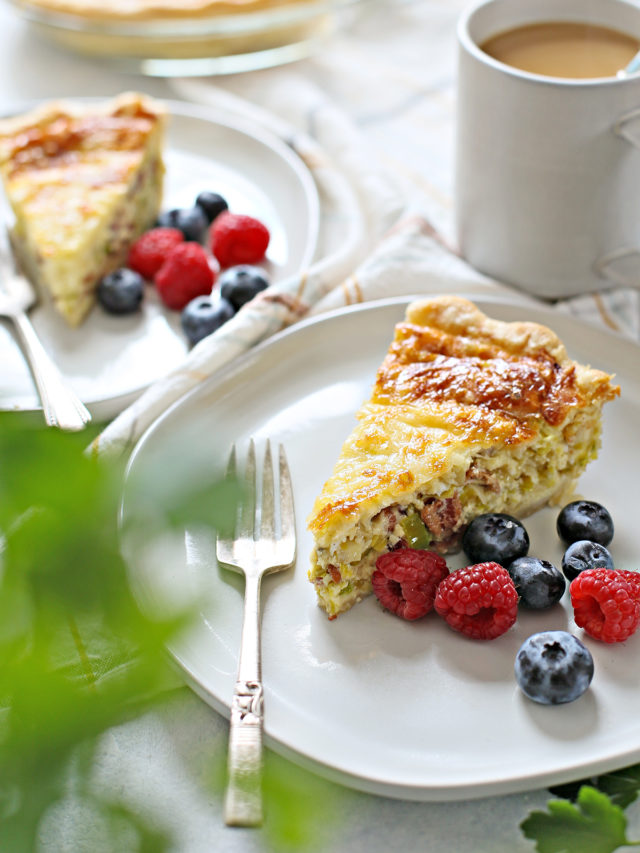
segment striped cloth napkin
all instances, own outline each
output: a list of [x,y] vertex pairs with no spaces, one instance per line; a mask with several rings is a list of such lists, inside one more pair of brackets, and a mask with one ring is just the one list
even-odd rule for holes
[[[394,15],[384,14],[385,3],[371,5],[370,15],[334,40],[324,53],[297,65],[214,80],[210,78],[173,80],[179,96],[209,106],[214,113],[238,115],[284,140],[308,167],[316,183],[321,203],[321,224],[316,259],[310,266],[262,293],[219,330],[193,347],[183,364],[152,385],[93,441],[94,452],[126,455],[147,427],[179,398],[249,348],[300,319],[354,303],[395,296],[456,292],[471,296],[491,292],[526,302],[532,299],[482,275],[457,255],[452,234],[452,166],[455,81],[455,24],[461,0],[443,4],[413,0],[394,0]],[[640,295],[637,290],[621,289],[562,301],[556,308],[640,340]]]

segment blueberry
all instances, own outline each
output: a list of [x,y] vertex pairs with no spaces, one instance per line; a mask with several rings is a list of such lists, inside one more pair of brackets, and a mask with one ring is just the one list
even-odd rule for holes
[[270,282],[264,271],[259,267],[248,265],[237,265],[229,268],[218,278],[222,296],[229,300],[237,310],[256,296],[260,292],[268,287]]
[[504,566],[509,565],[514,559],[527,555],[529,546],[529,537],[526,530],[520,521],[513,517],[503,513],[488,513],[476,517],[467,528],[462,539],[462,546],[465,553],[470,560],[475,563],[494,561]]
[[100,281],[97,292],[98,300],[105,310],[114,314],[127,314],[132,313],[138,309],[142,300],[144,292],[144,283],[142,277],[136,272],[127,268],[120,268],[107,275]]
[[566,577],[571,581],[583,571],[588,569],[599,568],[613,569],[614,565],[612,557],[608,549],[599,543],[587,540],[580,540],[571,544],[564,553],[562,560],[562,569]]
[[200,207],[196,206],[191,208],[178,208],[162,212],[157,219],[157,226],[175,228],[181,231],[186,241],[201,242],[205,235],[208,225],[208,220],[203,210]]
[[579,540],[589,540],[605,546],[609,544],[613,538],[614,532],[613,521],[608,511],[600,504],[592,501],[578,500],[567,504],[561,511],[558,516],[556,525],[558,534],[567,546],[568,545]]
[[594,672],[594,663],[590,652],[576,637],[566,631],[547,631],[532,635],[524,642],[517,653],[514,668],[516,681],[524,693],[531,699],[542,704],[555,705],[573,701],[581,696],[590,685]]
[[525,608],[537,610],[547,608],[558,602],[564,593],[566,586],[565,576],[549,561],[529,556],[524,556],[516,559],[506,567],[520,597],[520,604]]
[[228,209],[228,203],[222,196],[217,193],[209,191],[202,191],[196,199],[196,205],[202,209],[210,225],[219,214]]
[[189,341],[193,345],[219,328],[235,315],[234,307],[224,298],[215,299],[210,296],[199,296],[190,301],[181,312],[181,322],[182,328]]

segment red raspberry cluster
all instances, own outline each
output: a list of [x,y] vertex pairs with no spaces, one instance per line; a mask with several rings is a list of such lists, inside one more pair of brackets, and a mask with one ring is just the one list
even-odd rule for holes
[[257,219],[247,215],[232,213],[226,210],[214,220],[209,233],[209,243],[211,252],[222,268],[245,264],[249,265],[257,263],[263,259],[267,250],[270,240],[270,233],[264,224]]
[[592,637],[607,643],[621,642],[629,638],[637,629],[640,623],[640,574],[630,571],[600,568],[584,570],[572,581],[569,588],[576,624]]
[[210,295],[216,279],[218,268],[225,268],[241,264],[255,264],[263,260],[270,240],[270,233],[264,224],[251,216],[224,211],[215,218],[209,230],[207,240],[208,251],[203,245],[192,240],[187,241],[182,231],[171,227],[156,227],[146,232],[132,245],[128,259],[128,266],[147,280],[153,281],[163,302],[172,310],[182,310],[194,297]]
[[[450,573],[443,558],[431,551],[401,548],[378,557],[372,580],[374,593],[385,608],[402,618],[413,621],[434,610],[455,630],[475,639],[494,639],[509,630],[517,619],[519,597],[514,583],[508,571],[495,562],[479,563]],[[640,626],[640,572],[600,568],[582,571],[570,584],[570,594],[576,624],[592,637],[607,643],[621,642],[629,638]]]
[[514,583],[506,569],[494,562],[486,562],[467,567],[454,572],[439,586],[434,605],[437,613],[442,616],[450,627],[474,639],[493,639],[503,634],[515,624],[517,618],[518,596]]
[[190,241],[177,244],[168,254],[154,277],[155,286],[164,303],[170,308],[177,311],[181,310],[193,299],[198,296],[204,296],[211,293],[215,280],[215,275],[208,258],[202,246]]
[[372,584],[374,592],[384,607],[402,618],[412,621],[422,617],[432,609],[438,585],[449,574],[445,559],[431,551],[403,548],[396,551],[381,555],[376,562],[376,569],[372,577]]
[[168,256],[175,247],[184,241],[183,233],[178,228],[158,227],[145,232],[132,246],[129,252],[128,266],[148,281],[152,281]]
[[445,561],[440,555],[424,550],[402,548],[378,557],[372,580],[373,590],[384,607],[404,619],[413,620],[420,618],[433,609],[454,629],[470,637],[478,639],[492,639],[504,633],[515,623],[517,615],[518,596],[513,582],[507,571],[496,563],[483,563],[458,570],[450,574]]

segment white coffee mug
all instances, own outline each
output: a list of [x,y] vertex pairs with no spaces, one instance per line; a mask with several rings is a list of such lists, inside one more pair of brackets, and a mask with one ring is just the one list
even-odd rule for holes
[[458,27],[459,50],[456,145],[456,213],[458,240],[462,254],[476,269],[543,298],[558,298],[620,286],[640,286],[640,72],[625,78],[571,79],[548,77],[521,71],[493,59],[478,46],[495,34],[526,24],[554,21],[581,21],[619,30],[640,40],[640,7],[630,0],[481,0],[461,16]]

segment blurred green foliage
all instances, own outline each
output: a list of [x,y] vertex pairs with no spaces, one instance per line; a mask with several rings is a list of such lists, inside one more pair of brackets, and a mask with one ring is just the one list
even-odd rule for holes
[[[21,853],[36,851],[38,834],[46,815],[68,796],[70,789],[99,818],[110,850],[160,853],[171,848],[170,837],[121,804],[101,800],[89,783],[99,735],[149,709],[175,688],[176,680],[166,658],[165,645],[190,620],[189,611],[151,621],[142,614],[130,590],[119,544],[117,521],[123,478],[122,465],[90,457],[86,452],[88,433],[71,434],[41,427],[20,414],[0,413],[0,850]],[[265,786],[268,818],[261,836],[265,845],[276,850],[311,850],[320,839],[314,801],[328,802],[332,787],[272,755],[266,763]],[[173,473],[155,471],[152,482],[135,484],[139,494],[159,495],[164,506],[157,523],[180,530],[185,521],[226,526],[237,495],[234,484],[206,481],[178,489]],[[213,783],[221,797],[224,773],[218,773]],[[325,807],[320,821],[327,823]]]

